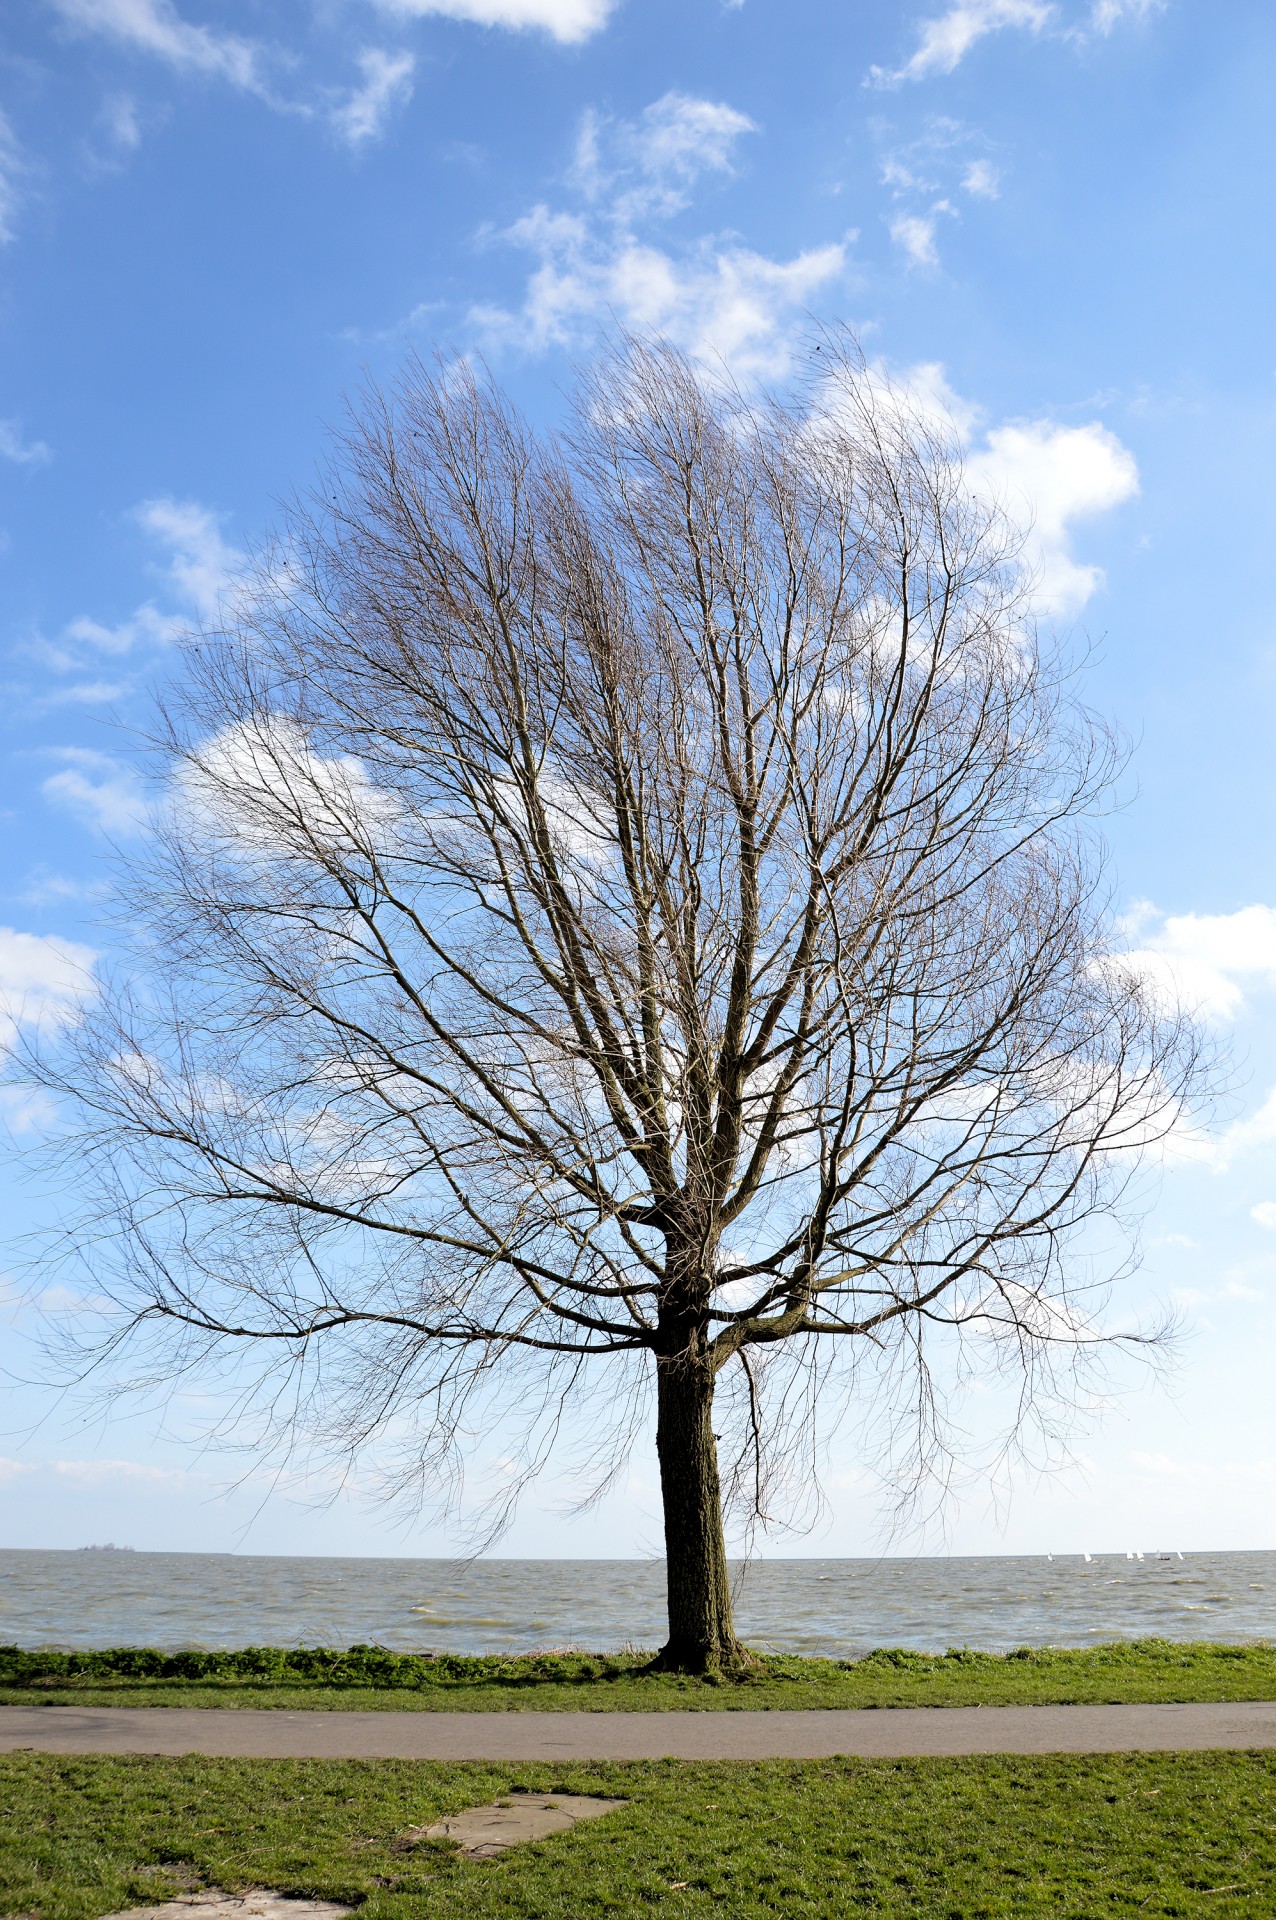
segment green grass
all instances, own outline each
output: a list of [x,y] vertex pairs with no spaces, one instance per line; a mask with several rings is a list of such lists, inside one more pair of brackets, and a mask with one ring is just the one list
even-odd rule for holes
[[[651,1915],[836,1920],[850,1913],[974,1920],[976,1916],[1234,1916],[1272,1913],[1276,1880],[1276,1754],[1233,1753],[684,1765],[668,1762],[586,1767],[92,1757],[13,1754],[0,1757],[0,1915],[83,1920],[206,1885],[233,1891],[256,1885],[360,1906],[360,1920],[629,1920]],[[597,1792],[627,1799],[625,1809],[489,1862],[466,1862],[442,1842],[395,1848],[404,1829],[521,1788]]]
[[706,1681],[642,1672],[642,1656],[538,1655],[508,1658],[397,1654],[377,1648],[159,1652],[140,1648],[64,1654],[0,1648],[0,1704],[136,1705],[439,1711],[757,1709],[1240,1700],[1276,1700],[1276,1644],[1229,1645],[1147,1640],[1076,1649],[1022,1649],[1003,1656],[958,1649],[943,1656],[884,1650],[852,1662],[768,1656],[741,1674]]

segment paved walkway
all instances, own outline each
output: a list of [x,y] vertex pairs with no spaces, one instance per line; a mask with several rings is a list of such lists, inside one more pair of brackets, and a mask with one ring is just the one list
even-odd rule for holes
[[806,1711],[479,1713],[1,1707],[0,1750],[278,1757],[619,1761],[669,1756],[687,1759],[821,1758],[836,1755],[880,1757],[1006,1753],[1149,1751],[1224,1748],[1276,1748],[1276,1703],[1243,1703]]

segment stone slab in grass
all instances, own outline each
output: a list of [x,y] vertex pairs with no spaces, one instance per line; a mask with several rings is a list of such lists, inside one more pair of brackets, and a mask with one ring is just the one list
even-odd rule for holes
[[462,1853],[471,1858],[491,1858],[513,1846],[573,1828],[580,1821],[599,1817],[628,1804],[622,1800],[581,1795],[517,1793],[495,1804],[466,1809],[424,1828],[411,1830],[403,1839],[408,1845],[422,1839],[444,1839],[452,1841]]
[[123,1913],[107,1916],[107,1920],[344,1920],[352,1909],[334,1903],[289,1897],[268,1890],[254,1889],[241,1894],[225,1894],[214,1888],[208,1888],[198,1893],[179,1897],[159,1905],[133,1909]]

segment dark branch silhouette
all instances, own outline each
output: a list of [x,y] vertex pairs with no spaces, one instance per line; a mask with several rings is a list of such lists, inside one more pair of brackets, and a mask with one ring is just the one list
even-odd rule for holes
[[103,1365],[150,1348],[156,1378],[252,1354],[251,1390],[281,1433],[310,1432],[348,1451],[393,1434],[417,1493],[440,1495],[484,1421],[525,1421],[527,1472],[542,1465],[568,1399],[593,1394],[601,1463],[614,1462],[654,1383],[669,1585],[668,1663],[697,1668],[735,1658],[717,1445],[725,1435],[727,1497],[764,1516],[773,1467],[791,1465],[825,1371],[904,1390],[921,1452],[944,1444],[930,1353],[954,1339],[1020,1371],[1025,1409],[1063,1361],[1099,1341],[1092,1266],[1070,1254],[1180,1117],[1199,1065],[1194,1034],[1111,955],[1093,820],[1120,758],[1034,630],[1016,542],[998,510],[970,490],[951,434],[832,335],[805,390],[756,399],[714,383],[663,346],[628,343],[583,381],[570,436],[539,435],[466,366],[410,367],[391,397],[371,396],[336,449],[331,472],[211,631],[189,642],[186,686],[164,721],[168,782],[153,838],[128,879],[144,962],[37,1071],[84,1115],[73,1165],[98,1227],[81,1242],[109,1309]]

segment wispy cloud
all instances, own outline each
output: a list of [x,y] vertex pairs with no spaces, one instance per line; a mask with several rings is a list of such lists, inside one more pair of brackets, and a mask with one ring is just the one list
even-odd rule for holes
[[167,551],[168,558],[160,572],[179,602],[206,619],[216,617],[222,596],[244,564],[242,555],[225,541],[221,530],[222,516],[197,502],[164,496],[143,502],[134,515],[140,527]]
[[[271,71],[296,66],[296,60],[279,48],[187,20],[170,0],[49,0],[63,18],[74,29],[107,37],[135,52],[157,58],[176,72],[220,80],[258,97],[273,108],[310,120],[325,120],[348,146],[356,150],[381,135],[392,112],[411,98],[415,55],[367,46],[357,55],[358,82],[347,91],[323,89],[311,99],[282,96],[271,83]],[[98,140],[90,149],[94,164],[112,166],[140,143],[140,126],[134,101],[127,94],[110,96],[98,118]]]
[[1262,1153],[1266,1162],[1276,1141],[1276,1089],[1272,1089],[1256,1109],[1225,1128],[1214,1143],[1208,1159],[1215,1170],[1221,1172],[1228,1170],[1235,1158],[1257,1151]]
[[122,619],[110,622],[85,613],[70,619],[57,635],[33,634],[14,650],[16,657],[31,659],[58,679],[37,689],[15,685],[10,691],[33,713],[74,706],[100,706],[121,700],[129,691],[128,675],[119,679],[120,667],[113,665],[108,676],[103,674],[103,655],[116,663],[165,647],[196,623],[217,621],[226,595],[234,596],[245,558],[224,537],[221,515],[197,502],[161,497],[143,502],[130,516],[160,556],[149,568],[157,590]]
[[[108,40],[131,52],[161,61],[175,73],[219,81],[256,96],[273,109],[330,127],[354,151],[380,136],[392,112],[410,98],[416,57],[409,51],[366,46],[356,57],[360,78],[351,88],[280,89],[275,80],[299,66],[298,57],[283,47],[190,19],[173,0],[47,0],[70,30]],[[376,0],[382,13],[404,20],[433,14],[495,28],[542,31],[563,44],[577,44],[603,28],[617,0]],[[91,166],[113,168],[139,144],[141,130],[135,104],[126,93],[109,96],[85,149]],[[0,238],[7,237],[6,187],[19,166],[16,143],[0,115]]]
[[76,942],[0,927],[0,1046],[9,1047],[22,1027],[47,1034],[76,1020],[94,991],[93,972],[96,956],[91,948]]
[[920,23],[918,43],[911,57],[897,70],[873,66],[868,79],[874,86],[889,87],[953,72],[974,46],[988,35],[1008,27],[1021,28],[1037,34],[1057,20],[1057,8],[1047,0],[960,0],[945,13]]
[[117,94],[109,97],[104,103],[99,118],[115,147],[122,150],[133,151],[141,142],[141,131],[136,103],[129,94]]
[[484,26],[523,31],[541,31],[563,44],[580,44],[605,27],[617,0],[380,0],[384,11],[402,16],[440,16]]
[[390,53],[382,49],[368,48],[359,54],[358,65],[363,77],[362,84],[353,90],[346,100],[331,110],[330,119],[339,136],[354,149],[380,137],[391,114],[411,98],[415,58],[410,52]]
[[14,239],[20,200],[19,179],[27,169],[19,144],[7,116],[0,110],[0,244],[6,244]]
[[59,873],[43,864],[32,870],[17,898],[29,906],[42,907],[82,902],[100,897],[104,890],[104,883],[86,881]]
[[204,1478],[181,1468],[167,1468],[152,1464],[118,1459],[61,1459],[42,1461],[24,1461],[11,1457],[0,1457],[0,1484],[16,1481],[20,1477],[50,1475],[86,1489],[95,1489],[115,1483],[136,1484],[151,1487],[189,1488],[193,1484],[202,1484]]
[[1000,176],[998,171],[988,160],[976,159],[967,166],[962,177],[962,185],[966,192],[975,198],[996,199],[1000,191]]
[[974,47],[991,34],[1011,27],[1065,42],[1083,43],[1096,34],[1107,38],[1121,23],[1146,21],[1163,11],[1168,0],[1093,0],[1080,22],[1066,20],[1055,0],[958,0],[945,12],[919,22],[917,44],[911,56],[898,68],[871,67],[865,84],[890,89],[908,82],[952,74]]
[[668,217],[688,206],[695,183],[706,173],[729,174],[735,170],[737,145],[744,136],[759,131],[754,121],[728,104],[692,96],[673,90],[647,106],[635,121],[615,120],[588,109],[579,129],[572,180],[591,203],[606,202],[611,219],[623,225],[641,218]]
[[940,207],[926,214],[898,214],[890,222],[891,237],[906,255],[913,265],[931,268],[938,266],[939,257],[936,245],[937,217]]
[[1094,0],[1090,17],[1090,23],[1094,31],[1106,36],[1124,21],[1142,22],[1165,10],[1167,0]]
[[40,788],[46,798],[98,832],[113,838],[123,838],[139,832],[145,823],[145,802],[140,780],[135,770],[113,756],[89,749],[70,746],[50,750],[50,756],[61,763],[58,771],[46,777]]
[[84,32],[99,34],[159,59],[178,70],[219,78],[243,90],[258,93],[265,91],[263,48],[256,42],[185,20],[170,0],[51,0],[51,4],[68,24]]
[[0,420],[0,457],[16,464],[30,466],[40,466],[48,463],[52,456],[50,450],[43,441],[29,441],[24,439],[18,422],[12,419]]
[[707,175],[727,176],[734,170],[739,141],[755,130],[753,122],[729,105],[673,92],[652,103],[636,121],[614,121],[589,113],[582,122],[570,181],[578,204],[569,211],[538,205],[500,237],[532,254],[534,263],[520,310],[476,307],[470,315],[490,342],[539,350],[574,342],[599,323],[613,318],[632,328],[661,332],[706,361],[725,361],[742,377],[782,371],[788,357],[787,333],[796,317],[817,293],[845,273],[846,239],[779,261],[712,233],[683,244],[657,240],[652,230],[689,207],[696,187]]
[[65,672],[83,668],[87,650],[118,656],[130,653],[142,646],[165,644],[190,624],[191,619],[215,620],[222,600],[244,563],[243,556],[224,539],[221,516],[197,502],[162,497],[143,502],[133,513],[134,520],[166,556],[152,571],[159,575],[164,605],[157,606],[154,597],[145,601],[123,620],[111,625],[82,614],[69,622],[58,642],[40,648],[45,663]]
[[988,155],[989,141],[984,134],[949,116],[932,116],[921,133],[903,144],[887,146],[880,161],[881,181],[890,194],[894,210],[885,216],[892,238],[913,265],[933,269],[939,265],[937,238],[941,218],[961,219],[960,199],[995,200],[1000,192],[1000,174]]
[[136,100],[130,93],[114,92],[105,98],[84,143],[86,156],[91,170],[98,172],[119,170],[140,147],[142,139],[142,121]]

